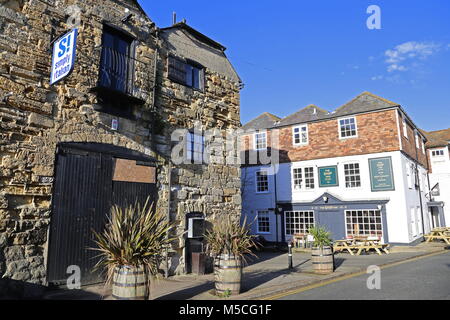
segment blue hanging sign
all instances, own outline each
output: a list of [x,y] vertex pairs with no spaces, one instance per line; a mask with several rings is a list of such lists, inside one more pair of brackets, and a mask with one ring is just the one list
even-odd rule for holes
[[73,70],[75,62],[76,54],[76,49],[78,30],[74,29],[69,32],[54,42],[53,48],[53,52],[51,70],[50,84],[52,85],[63,79],[69,75]]

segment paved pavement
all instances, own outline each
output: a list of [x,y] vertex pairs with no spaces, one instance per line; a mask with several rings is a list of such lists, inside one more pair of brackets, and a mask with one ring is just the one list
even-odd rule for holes
[[[244,268],[244,273],[241,294],[231,298],[238,300],[259,299],[302,287],[358,272],[365,271],[369,265],[384,265],[405,260],[438,251],[443,252],[445,245],[438,243],[434,244],[424,244],[414,247],[397,247],[388,255],[384,254],[380,256],[376,254],[353,256],[346,253],[335,254],[336,271],[329,275],[320,275],[314,274],[310,253],[293,253],[294,270],[288,270],[287,252],[262,252],[258,254],[258,259],[254,259],[248,266]],[[177,276],[159,280],[153,282],[151,288],[150,299],[159,300],[216,300],[221,299],[214,295],[214,274],[200,276],[192,275]],[[111,299],[111,289],[103,286],[93,286],[82,290],[51,292],[44,299],[84,299],[88,300],[103,299]]]
[[368,274],[363,275],[335,282],[322,286],[283,297],[278,298],[282,300],[386,300],[396,299],[397,300],[450,300],[450,252],[410,261],[402,264],[382,269],[380,275],[380,289],[369,290],[367,287]]

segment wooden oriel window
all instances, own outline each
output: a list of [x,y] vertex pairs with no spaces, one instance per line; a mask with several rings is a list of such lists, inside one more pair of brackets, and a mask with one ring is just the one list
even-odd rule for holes
[[198,90],[204,90],[204,68],[199,64],[192,61],[186,60],[172,56],[168,56],[168,77],[173,81],[188,87]]

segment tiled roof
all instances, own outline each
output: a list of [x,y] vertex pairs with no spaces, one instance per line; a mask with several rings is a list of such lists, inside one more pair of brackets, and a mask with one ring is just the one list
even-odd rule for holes
[[359,113],[380,110],[388,108],[400,106],[399,104],[388,100],[373,94],[369,92],[364,92],[355,98],[337,109],[332,113],[333,117],[337,117]]
[[308,105],[308,106],[282,119],[276,126],[284,126],[294,124],[311,121],[318,120],[326,116],[329,112],[318,107],[314,105]]
[[440,147],[444,147],[449,145],[450,143],[450,128],[446,129],[437,131],[428,132],[424,132],[426,136],[428,139],[428,141],[426,145],[427,148]]
[[326,120],[360,113],[381,110],[401,106],[398,104],[368,92],[364,92],[331,113],[314,105],[310,105],[293,114],[282,119],[275,127],[278,127],[309,122],[319,120]]
[[256,118],[250,121],[242,127],[244,130],[248,130],[252,129],[257,130],[262,129],[266,129],[274,126],[276,122],[280,121],[282,119],[280,118],[267,112],[265,112]]

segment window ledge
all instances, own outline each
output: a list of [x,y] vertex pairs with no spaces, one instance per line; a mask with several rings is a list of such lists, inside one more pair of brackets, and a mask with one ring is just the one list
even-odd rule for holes
[[345,140],[358,138],[358,135],[354,136],[348,137],[339,137],[339,140]]
[[110,88],[97,85],[89,90],[92,92],[95,92],[101,94],[106,94],[113,98],[125,99],[131,102],[132,103],[139,105],[144,105],[145,101],[142,99],[133,96],[124,92]]

